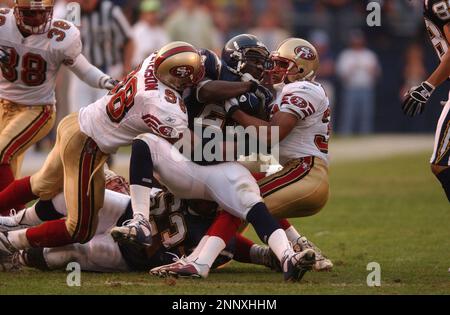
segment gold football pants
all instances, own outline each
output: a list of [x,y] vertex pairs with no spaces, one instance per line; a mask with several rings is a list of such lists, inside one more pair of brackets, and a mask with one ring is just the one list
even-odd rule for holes
[[16,178],[20,176],[19,174],[25,151],[34,144],[46,136],[54,126],[56,114],[52,105],[34,106],[26,106],[17,104],[6,100],[0,99],[0,164],[10,164],[13,173]]
[[329,196],[329,191],[328,168],[325,162],[319,158],[315,157],[303,157],[305,158],[296,159],[289,161],[280,171],[258,181],[259,186],[266,205],[270,212],[277,218],[287,218],[311,216],[319,212],[325,205]]
[[73,113],[62,120],[58,126],[56,143],[40,171],[31,177],[31,184],[32,192],[44,200],[49,200],[64,190],[64,194],[67,210],[66,227],[73,240],[82,243],[89,241],[95,234],[98,222],[98,211],[103,207],[105,184],[103,166],[108,156],[100,150],[93,140],[81,132],[78,120],[78,113]]

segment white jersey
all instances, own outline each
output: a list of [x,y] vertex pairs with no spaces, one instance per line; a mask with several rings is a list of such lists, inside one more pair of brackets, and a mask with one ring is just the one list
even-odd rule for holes
[[328,98],[322,86],[316,82],[304,81],[300,81],[284,85],[282,85],[275,101],[272,106],[272,116],[278,111],[290,113],[294,115],[298,118],[297,124],[286,138],[281,141],[279,146],[280,162],[282,165],[291,159],[309,156],[316,156],[328,163],[328,142],[330,134],[330,111]]
[[31,35],[25,38],[18,29],[12,9],[0,9],[0,46],[10,53],[9,64],[2,65],[0,77],[0,98],[16,103],[29,106],[38,105],[49,105],[55,103],[55,84],[56,76],[61,64],[71,65],[81,52],[82,46],[79,30],[69,21],[54,19],[48,32],[40,35]]
[[104,153],[115,153],[119,147],[131,144],[134,138],[143,133],[151,133],[167,139],[177,139],[188,127],[188,120],[185,105],[179,93],[156,79],[154,72],[154,61],[157,54],[152,54],[137,69],[132,72],[108,94],[96,102],[80,110],[79,115],[79,120],[81,131],[93,139]]

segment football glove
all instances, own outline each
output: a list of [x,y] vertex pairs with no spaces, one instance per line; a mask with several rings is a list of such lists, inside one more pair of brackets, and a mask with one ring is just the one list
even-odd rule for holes
[[255,94],[261,101],[263,103],[261,107],[265,108],[265,106],[270,104],[273,100],[273,95],[270,90],[261,85],[259,81],[252,76],[252,75],[248,73],[244,73],[241,77],[241,81],[244,82],[252,82],[252,87],[250,91],[251,92]]
[[114,79],[110,77],[103,77],[101,80],[100,84],[100,88],[108,90],[112,90],[120,81]]
[[234,114],[235,111],[239,109],[239,101],[235,98],[233,98],[226,101],[225,100],[224,106],[227,116],[230,117]]
[[8,51],[1,47],[0,48],[0,63],[5,63],[5,64],[9,62],[9,58],[10,56],[8,52]]
[[402,105],[402,109],[405,115],[411,116],[415,116],[424,112],[425,106],[435,89],[435,87],[426,81],[424,81],[418,86],[412,88],[405,94],[405,98]]

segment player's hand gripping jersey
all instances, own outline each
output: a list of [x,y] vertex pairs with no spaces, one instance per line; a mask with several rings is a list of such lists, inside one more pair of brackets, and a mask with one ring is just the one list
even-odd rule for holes
[[71,65],[81,53],[82,47],[79,30],[70,22],[57,19],[53,19],[49,32],[42,34],[36,34],[25,38],[19,30],[12,9],[0,9],[0,46],[9,53],[8,63],[1,63],[0,88],[0,99],[8,100],[18,104],[31,106],[36,105],[51,105],[55,103],[55,94],[54,89],[57,72],[62,64]]
[[156,54],[152,54],[135,70],[131,73],[106,96],[94,103],[80,110],[79,119],[81,131],[93,139],[104,153],[115,153],[119,147],[130,144],[137,135],[145,133],[151,133],[167,139],[178,139],[188,125],[186,108],[180,94],[156,79],[154,72]]
[[271,114],[272,116],[279,111],[290,113],[294,115],[298,118],[297,124],[287,137],[281,141],[279,149],[280,155],[280,163],[283,164],[292,159],[308,156],[316,156],[328,163],[328,143],[330,135],[330,114],[329,101],[322,86],[316,82],[306,81],[298,81],[290,84],[280,86],[280,91],[275,101],[272,106]]

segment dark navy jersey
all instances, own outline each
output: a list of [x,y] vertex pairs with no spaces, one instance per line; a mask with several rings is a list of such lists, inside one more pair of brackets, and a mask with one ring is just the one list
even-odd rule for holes
[[[153,232],[153,242],[151,247],[147,248],[140,247],[119,243],[119,247],[123,257],[129,267],[133,271],[147,271],[155,267],[172,263],[176,258],[189,255],[194,249],[206,233],[215,218],[215,212],[209,216],[199,215],[189,208],[188,203],[184,200],[176,199],[171,193],[160,192],[152,201],[150,220]],[[231,257],[221,255],[218,259],[217,263],[222,264],[228,261]],[[226,252],[232,253],[234,245],[231,241],[231,245],[227,247]],[[127,215],[132,218],[132,212]]]
[[445,36],[444,28],[450,21],[450,1],[446,0],[424,0],[424,13],[423,13],[427,30],[431,41],[435,49],[438,56],[441,60],[444,55],[448,50],[449,44]]
[[[207,104],[199,102],[197,98],[197,90],[193,90],[186,100],[188,111],[189,128],[194,131],[195,119],[200,118],[203,120],[202,127],[215,126],[222,129],[230,122],[226,120],[226,114],[222,104]],[[234,82],[240,81],[240,77],[232,72],[222,60],[212,51],[205,49],[201,49],[200,53],[204,61],[205,69],[205,80],[218,80]]]

